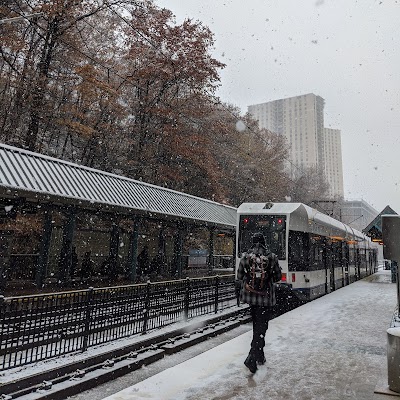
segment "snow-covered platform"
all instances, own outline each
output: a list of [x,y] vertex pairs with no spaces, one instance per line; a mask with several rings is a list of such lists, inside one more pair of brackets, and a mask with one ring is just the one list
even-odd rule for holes
[[253,376],[242,363],[248,352],[252,332],[248,332],[117,393],[105,398],[109,400],[127,400],[146,399],[167,400],[171,399],[200,400],[257,399],[336,400],[345,399],[370,400],[387,399],[389,395],[374,393],[380,388],[385,389],[387,378],[386,333],[392,318],[397,302],[396,285],[390,282],[390,271],[380,270],[375,274],[289,312],[271,321],[266,340],[266,365],[260,367]]

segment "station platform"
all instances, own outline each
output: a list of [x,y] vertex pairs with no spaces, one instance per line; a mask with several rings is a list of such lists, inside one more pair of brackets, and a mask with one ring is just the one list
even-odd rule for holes
[[388,390],[387,379],[387,333],[397,302],[396,284],[391,283],[390,271],[379,270],[377,273],[315,300],[272,320],[266,335],[266,365],[260,366],[254,375],[242,364],[249,350],[252,334],[251,330],[181,363],[156,374],[123,390],[104,398],[104,400],[170,399],[195,400],[261,399],[330,400],[346,399],[367,400],[395,400],[397,394]]

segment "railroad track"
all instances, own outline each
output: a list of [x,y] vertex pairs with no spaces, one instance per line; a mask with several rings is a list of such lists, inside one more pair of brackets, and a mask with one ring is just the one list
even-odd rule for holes
[[214,316],[201,324],[196,323],[156,336],[138,341],[128,346],[94,356],[34,375],[4,384],[0,388],[0,400],[61,400],[77,394],[136,370],[143,366],[153,363],[167,355],[173,354],[237,327],[241,324],[249,322],[250,318],[247,307],[218,316]]

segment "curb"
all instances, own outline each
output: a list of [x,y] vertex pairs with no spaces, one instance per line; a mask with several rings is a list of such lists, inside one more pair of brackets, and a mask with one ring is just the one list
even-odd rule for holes
[[237,327],[251,320],[247,307],[218,316],[213,317],[199,323],[193,323],[186,326],[169,332],[136,342],[131,345],[122,347],[59,367],[4,384],[0,388],[0,400],[14,399],[29,400],[60,400],[79,393],[138,369],[145,365],[153,363],[167,355],[173,354]]

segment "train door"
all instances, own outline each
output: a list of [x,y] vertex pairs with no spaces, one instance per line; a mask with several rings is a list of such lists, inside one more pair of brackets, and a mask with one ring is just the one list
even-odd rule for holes
[[366,275],[366,249],[364,248],[359,248],[358,251],[358,261],[359,279],[360,279],[364,278]]
[[335,289],[337,289],[344,286],[344,264],[343,245],[343,241],[339,240],[335,240],[332,245],[333,249],[333,267],[335,279],[334,286],[335,284]]
[[329,293],[334,290],[334,275],[332,259],[332,252],[331,243],[330,239],[326,238],[325,239],[323,245],[323,256],[325,271],[325,293]]
[[360,257],[359,250],[357,247],[355,255],[356,274],[356,280],[359,280],[361,276],[360,265]]
[[348,242],[343,242],[343,246],[342,250],[343,258],[344,278],[344,285],[348,285],[350,284],[349,271],[349,259],[350,255],[349,246],[347,243]]
[[367,248],[365,251],[366,270],[366,276],[370,275],[371,273],[371,267],[370,269],[371,263],[371,253],[369,249]]
[[350,284],[353,283],[356,278],[356,264],[355,257],[356,251],[354,245],[355,244],[350,243],[348,247],[348,260],[349,278],[349,282]]
[[330,272],[330,292],[334,291],[336,289],[335,280],[335,257],[336,257],[334,245],[331,240],[328,240],[328,250],[329,248],[328,255],[328,260]]
[[325,293],[329,293],[329,285],[328,283],[329,279],[329,275],[327,263],[327,246],[326,241],[324,238],[322,241],[322,257],[325,273]]

